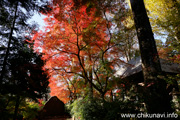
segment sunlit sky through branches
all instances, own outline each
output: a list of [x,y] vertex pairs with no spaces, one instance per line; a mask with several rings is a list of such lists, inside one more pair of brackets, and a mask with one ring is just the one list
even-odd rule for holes
[[40,14],[36,14],[31,18],[33,19],[29,20],[30,23],[34,21],[39,25],[39,29],[42,30],[43,28],[44,25],[45,27],[45,23],[43,19],[45,18],[45,15]]

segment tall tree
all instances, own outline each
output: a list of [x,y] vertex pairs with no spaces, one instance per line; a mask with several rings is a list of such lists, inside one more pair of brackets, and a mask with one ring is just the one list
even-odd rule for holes
[[172,112],[169,96],[166,90],[166,82],[157,77],[162,73],[161,66],[159,60],[159,58],[156,47],[155,41],[153,35],[153,34],[149,21],[144,4],[143,0],[130,0],[133,13],[134,17],[135,24],[138,37],[141,55],[142,61],[142,66],[144,78],[145,86],[145,101],[147,105],[148,112],[153,113],[159,113],[168,112]]
[[16,95],[17,97],[14,116],[14,120],[15,120],[17,115],[19,106],[22,98],[28,98],[36,100],[39,98],[45,97],[45,94],[48,93],[48,79],[49,79],[46,71],[42,68],[44,64],[44,62],[45,61],[41,60],[41,56],[40,56],[35,53],[34,54],[32,49],[25,46],[23,47],[25,48],[18,51],[18,55],[16,55],[10,60],[10,64],[11,64],[9,71],[10,69],[12,76],[9,78],[11,83],[8,84],[8,86],[10,85],[12,91],[10,91],[10,93]]
[[116,44],[111,41],[111,23],[107,19],[106,13],[101,14],[97,12],[95,8],[88,7],[85,5],[79,7],[79,9],[74,8],[72,1],[54,1],[53,11],[54,12],[50,13],[46,20],[47,24],[46,31],[44,32],[39,32],[35,37],[36,43],[37,43],[35,47],[37,48],[41,47],[44,54],[44,57],[47,61],[46,67],[51,68],[52,72],[52,78],[55,77],[65,75],[65,79],[73,80],[76,75],[76,81],[83,81],[84,86],[88,87],[90,95],[93,96],[94,90],[98,91],[103,99],[105,94],[109,89],[109,83],[112,82],[112,78],[113,72],[111,68],[120,60],[121,53],[118,52],[118,48]]
[[[46,7],[47,5],[45,1],[44,0],[38,1],[28,1],[30,0],[25,1],[19,0],[15,1],[7,0],[2,0],[0,4],[1,4],[2,8],[0,9],[4,10],[1,12],[1,15],[4,21],[8,22],[9,23],[5,23],[1,22],[3,27],[2,26],[1,31],[2,39],[8,42],[4,45],[6,49],[5,51],[5,55],[3,59],[1,74],[0,79],[0,86],[2,85],[3,79],[5,75],[7,62],[8,57],[10,52],[10,48],[12,45],[12,40],[14,40],[16,35],[14,35],[19,33],[17,32],[19,28],[18,27],[28,28],[27,27],[27,19],[31,17],[33,13],[31,12],[36,11],[45,11],[47,7]],[[5,14],[9,16],[7,18],[3,15]],[[37,4],[40,2],[41,2],[41,4]],[[24,9],[25,11],[21,10]]]
[[[28,1],[19,0],[15,1],[9,0],[4,0],[0,1],[1,8],[0,15],[1,20],[0,25],[1,26],[0,31],[0,37],[1,41],[0,46],[0,52],[1,56],[0,61],[1,62],[0,69],[1,73],[0,78],[0,93],[3,97],[1,99],[7,98],[3,96],[16,96],[16,102],[14,118],[15,119],[17,114],[19,103],[20,105],[20,98],[25,98],[29,97],[30,98],[35,99],[42,96],[46,91],[47,93],[47,87],[48,83],[43,82],[42,79],[46,81],[47,82],[49,81],[45,80],[45,74],[42,75],[43,71],[40,67],[35,65],[37,61],[39,65],[42,65],[42,60],[40,63],[40,57],[38,61],[38,57],[36,54],[32,53],[32,49],[30,50],[23,45],[25,45],[24,40],[26,39],[31,35],[29,35],[36,27],[36,25],[31,25],[27,23],[27,20],[33,15],[33,11],[38,11],[45,10],[46,6],[46,3],[37,4],[40,2],[36,1],[32,1],[28,0]],[[5,105],[5,107],[1,109],[2,115],[1,115],[3,118],[3,112],[8,104],[10,100],[8,99],[7,105]],[[23,67],[27,67],[27,69],[23,69]],[[21,61],[23,63],[21,63],[17,61]],[[18,68],[12,68],[16,66]],[[33,81],[36,79],[36,82]],[[31,55],[34,54],[35,56]],[[33,58],[28,58],[31,57]],[[28,65],[30,66],[25,66]],[[23,74],[18,74],[21,73]],[[40,77],[42,78],[37,78]],[[38,82],[40,83],[35,83]],[[38,87],[40,88],[35,88]],[[38,90],[41,89],[43,90]]]
[[[6,81],[4,81],[4,83],[2,87],[2,94],[4,95],[15,96],[15,103],[14,117],[13,119],[15,120],[17,116],[19,106],[21,103],[21,101],[27,98],[34,100],[36,100],[39,98],[45,97],[45,95],[48,91],[48,76],[46,70],[43,70],[42,68],[44,64],[44,62],[45,61],[41,60],[41,56],[35,53],[34,53],[32,48],[29,48],[29,45],[25,44],[24,45],[15,43],[13,48],[17,47],[18,51],[15,52],[18,52],[10,56],[12,57],[8,59],[8,63],[11,65],[8,65],[8,79],[6,76]],[[2,115],[2,119],[3,117],[5,115]]]

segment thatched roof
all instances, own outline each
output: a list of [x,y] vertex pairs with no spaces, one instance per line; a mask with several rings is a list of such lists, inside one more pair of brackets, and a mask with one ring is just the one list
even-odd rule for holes
[[[120,68],[115,74],[115,76],[119,76],[123,78],[127,77],[140,72],[142,71],[142,66],[141,57],[136,57],[138,58],[135,58],[128,62],[129,65],[125,66],[124,68]],[[173,63],[164,59],[160,59],[161,67],[163,72],[172,73],[180,73],[180,65],[176,63]]]
[[70,117],[70,116],[69,114],[65,112],[65,104],[55,96],[54,96],[50,98],[46,103],[41,112],[41,118],[58,117]]

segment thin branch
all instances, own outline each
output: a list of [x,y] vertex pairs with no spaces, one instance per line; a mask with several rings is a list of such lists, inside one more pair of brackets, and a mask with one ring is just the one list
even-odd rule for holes
[[95,70],[94,66],[93,68],[93,71],[97,79],[96,79],[99,84],[101,87],[102,88],[103,88],[98,75],[97,76],[97,71],[99,70]]
[[109,24],[109,22],[106,15],[106,14],[104,10],[103,13],[107,22],[106,24],[110,37],[110,38],[108,42],[108,46],[110,46],[110,42],[111,42],[112,35],[110,31]]
[[63,70],[65,73],[70,74],[74,74],[80,76],[80,77],[85,78],[85,77],[81,74],[74,72],[65,70],[67,69],[61,68],[53,68],[55,67],[51,68],[56,71],[59,70]]
[[[78,56],[79,55],[75,53],[62,50],[58,49],[60,48],[55,47],[55,49],[61,52],[74,55]],[[58,54],[59,54],[59,53],[58,52]]]

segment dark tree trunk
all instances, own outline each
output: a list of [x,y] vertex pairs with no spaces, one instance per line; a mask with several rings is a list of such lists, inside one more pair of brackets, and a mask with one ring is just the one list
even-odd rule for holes
[[13,120],[16,120],[17,118],[18,111],[20,103],[20,97],[21,96],[17,95],[15,108],[14,113]]
[[16,18],[17,16],[18,2],[17,3],[15,7],[17,7],[15,9],[13,23],[12,24],[10,33],[9,38],[8,44],[5,56],[3,62],[3,64],[0,78],[0,87],[1,87],[4,75],[5,74],[7,61],[10,49],[11,41],[12,41],[12,37],[15,25]]
[[144,98],[146,103],[147,109],[149,113],[155,113],[172,112],[171,106],[170,103],[170,97],[167,92],[166,89],[166,83],[164,80],[160,80],[158,77],[162,72],[158,54],[157,50],[156,45],[151,27],[148,16],[147,15],[143,0],[130,0],[136,28],[138,38],[140,49],[142,62],[142,66],[144,78],[145,87],[143,88],[145,89],[144,94]]
[[[89,72],[89,74],[91,82],[89,84],[90,93],[90,97],[93,98],[93,88],[92,84],[93,80],[92,82],[93,78],[92,73],[92,66]],[[90,57],[90,59],[91,59],[91,58]]]

